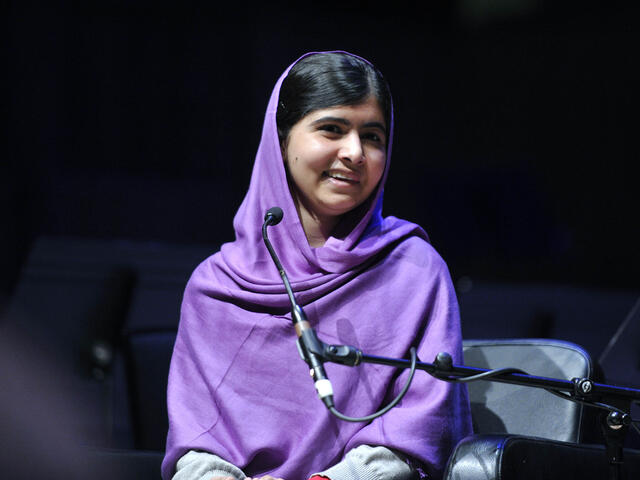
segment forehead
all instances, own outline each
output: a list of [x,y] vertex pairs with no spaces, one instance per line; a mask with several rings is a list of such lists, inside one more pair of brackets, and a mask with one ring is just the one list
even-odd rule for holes
[[369,97],[364,102],[353,105],[341,105],[315,110],[310,113],[304,118],[309,121],[314,121],[325,116],[350,118],[356,120],[356,119],[369,122],[374,120],[385,125],[384,115],[377,100],[373,97]]

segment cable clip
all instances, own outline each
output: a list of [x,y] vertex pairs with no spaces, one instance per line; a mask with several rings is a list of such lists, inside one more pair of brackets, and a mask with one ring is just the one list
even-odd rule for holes
[[447,352],[441,352],[436,355],[435,361],[434,359],[434,364],[438,370],[446,372],[453,370],[453,363],[451,355]]
[[590,397],[593,391],[593,383],[590,379],[586,378],[573,378],[572,381],[574,385],[574,395],[580,398]]

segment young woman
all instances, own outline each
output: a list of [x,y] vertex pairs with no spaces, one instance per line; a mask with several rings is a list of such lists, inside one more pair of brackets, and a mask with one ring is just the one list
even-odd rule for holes
[[[308,53],[292,65],[277,82],[269,103],[249,188],[233,222],[237,238],[201,264],[192,275],[185,292],[178,335],[172,359],[168,391],[169,432],[162,472],[165,480],[245,478],[304,480],[316,474],[333,480],[439,478],[453,445],[472,430],[465,387],[437,380],[418,371],[407,394],[394,409],[368,423],[348,423],[331,415],[317,398],[307,366],[298,357],[287,292],[260,236],[266,210],[277,205],[285,212],[281,223],[269,229],[270,239],[290,279],[293,290],[319,337],[327,343],[352,345],[371,355],[406,358],[412,346],[424,361],[432,361],[438,352],[447,351],[461,364],[461,337],[457,302],[446,265],[429,243],[425,232],[415,224],[382,214],[383,187],[389,170],[393,122],[390,92],[380,73],[368,61],[344,52]],[[406,381],[409,372],[372,364],[352,367],[324,364],[334,388],[337,411],[354,418],[369,415],[395,397]]]

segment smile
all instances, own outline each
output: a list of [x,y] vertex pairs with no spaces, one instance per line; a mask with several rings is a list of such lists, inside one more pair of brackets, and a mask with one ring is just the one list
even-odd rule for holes
[[331,179],[349,183],[350,184],[355,184],[359,183],[359,178],[355,176],[339,172],[325,172],[322,174]]

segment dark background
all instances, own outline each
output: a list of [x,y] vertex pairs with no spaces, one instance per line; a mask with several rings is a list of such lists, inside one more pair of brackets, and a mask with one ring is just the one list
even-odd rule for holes
[[[11,2],[3,5],[3,146],[0,162],[0,311],[30,311],[24,324],[46,323],[52,329],[72,329],[71,322],[110,323],[135,332],[175,328],[181,291],[194,264],[233,238],[232,218],[246,190],[269,94],[280,73],[305,51],[340,49],[359,54],[377,64],[394,92],[396,126],[391,171],[385,194],[385,213],[421,223],[448,264],[459,294],[465,337],[538,336],[577,341],[598,357],[626,317],[626,340],[640,337],[633,308],[640,292],[638,201],[638,51],[640,16],[633,2],[501,0],[403,1],[378,4],[366,1],[243,4],[242,8],[213,2],[189,2],[104,0],[93,2]],[[88,290],[85,269],[102,289],[64,292],[56,273]],[[636,372],[640,362],[636,346],[615,363],[619,369]],[[131,270],[114,272],[105,268],[113,258],[126,259]],[[150,327],[143,314],[151,311],[162,325]],[[155,279],[145,283],[150,268]]]
[[5,73],[7,150],[3,155],[1,185],[0,292],[9,297],[33,240],[43,234],[152,240],[183,243],[215,244],[232,239],[231,220],[246,188],[268,95],[280,72],[301,53],[311,50],[346,49],[370,59],[385,73],[394,93],[397,118],[392,168],[385,199],[385,212],[421,223],[451,267],[454,279],[464,276],[513,282],[538,281],[637,289],[639,269],[636,176],[632,169],[637,153],[637,9],[620,2],[483,2],[479,1],[429,2],[392,2],[386,5],[354,1],[331,3],[313,1],[297,8],[283,2],[265,3],[240,11],[206,2],[102,1],[96,2],[12,2],[7,8],[5,37],[9,46]]

